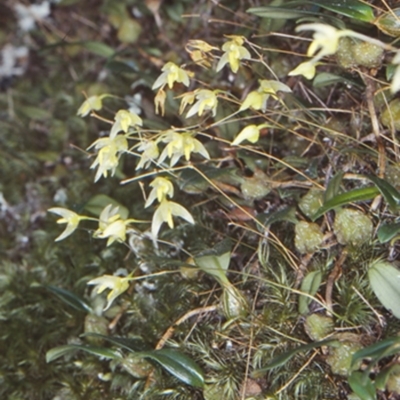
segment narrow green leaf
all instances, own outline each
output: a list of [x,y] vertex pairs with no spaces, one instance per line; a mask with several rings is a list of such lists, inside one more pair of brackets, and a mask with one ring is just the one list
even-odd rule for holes
[[89,304],[88,304],[82,299],[73,293],[65,289],[64,289],[49,285],[48,285],[43,287],[45,288],[57,296],[61,300],[65,303],[77,310],[91,313],[93,311]]
[[198,365],[190,358],[184,354],[174,349],[160,349],[162,350],[157,350],[145,352],[141,352],[140,355],[155,361],[161,365],[161,367],[183,382],[194,387],[203,388],[204,386],[204,376],[202,371]]
[[368,22],[372,22],[375,18],[372,7],[371,7],[363,2],[356,0],[338,0],[336,1],[313,1],[314,4],[319,6],[327,10],[332,11],[345,16],[361,21]]
[[283,365],[291,359],[295,355],[299,353],[314,349],[315,348],[330,344],[337,341],[334,339],[326,339],[326,340],[315,342],[305,345],[303,345],[292,350],[284,353],[272,359],[266,366],[261,369],[257,370],[253,372],[253,377],[257,377],[263,375],[267,371],[273,368]]
[[[286,221],[294,223],[298,223],[298,219],[296,217],[296,211],[295,207],[286,207],[284,209],[266,214],[263,213],[258,215],[257,218],[263,225],[265,227],[267,227],[271,225],[276,222],[282,221]],[[261,230],[264,227],[260,227]]]
[[102,339],[127,350],[134,353],[144,351],[151,350],[145,343],[141,337],[131,337],[127,338],[108,336],[96,333],[88,332],[79,336],[84,337],[88,336],[93,337],[97,337]]
[[344,174],[344,172],[343,171],[339,171],[339,172],[335,174],[329,182],[327,186],[326,190],[324,194],[324,203],[330,200],[336,196],[339,195],[340,189],[340,185],[341,185]]
[[254,7],[246,10],[246,12],[262,17],[273,19],[295,19],[303,17],[311,16],[315,16],[316,14],[315,12],[282,7],[265,6],[263,7]]
[[92,53],[106,58],[112,57],[115,53],[114,49],[111,47],[101,42],[97,41],[86,41],[81,43],[84,48],[85,48]]
[[361,400],[376,400],[376,390],[374,385],[369,377],[365,377],[363,373],[358,371],[354,371],[348,378],[348,382],[352,390],[359,396]]
[[124,206],[120,203],[114,199],[106,195],[102,194],[97,194],[89,199],[89,201],[84,205],[84,209],[89,212],[98,217],[101,213],[103,209],[107,206],[111,204],[115,207],[119,207],[119,214],[122,219],[127,219],[129,215],[129,210]]
[[370,284],[375,294],[384,307],[392,312],[396,317],[400,319],[400,270],[388,262],[380,261],[375,263],[368,269],[368,276]]
[[342,83],[348,85],[360,87],[360,85],[354,81],[348,79],[340,75],[324,72],[322,72],[317,74],[313,81],[313,87],[318,88],[333,85],[337,83]]
[[190,358],[184,354],[174,349],[148,350],[143,351],[143,348],[146,347],[141,338],[132,338],[110,337],[94,333],[87,333],[80,336],[89,336],[101,338],[125,349],[135,354],[139,357],[148,358],[157,362],[167,371],[183,382],[192,386],[202,388],[204,385],[204,378],[203,373],[199,366]]
[[385,224],[380,226],[377,232],[377,236],[380,243],[385,243],[389,241],[395,237],[396,235],[400,233],[400,223],[395,223],[391,224]]
[[[302,282],[301,287],[301,291],[307,293],[312,296],[316,294],[318,290],[322,280],[322,275],[321,271],[312,271],[306,275]],[[309,296],[300,295],[298,308],[300,314],[306,314],[309,310],[308,306],[312,300]]]
[[107,348],[87,345],[74,345],[69,345],[59,346],[49,350],[46,354],[46,362],[48,363],[53,361],[67,354],[73,353],[77,351],[81,350],[94,355],[98,356],[102,358],[111,359],[117,359],[121,357],[118,352]]
[[385,339],[380,341],[360,350],[353,354],[352,359],[352,365],[356,364],[364,359],[368,358],[378,360],[384,355],[391,349],[395,346],[400,345],[400,336],[398,337],[394,337]]
[[49,110],[33,106],[19,106],[17,110],[22,114],[27,117],[33,120],[43,121],[52,119],[52,115]]
[[400,193],[389,183],[385,180],[375,176],[369,175],[365,176],[374,183],[390,206],[393,210],[397,210],[399,208],[400,202]]
[[375,187],[367,187],[365,188],[357,189],[344,193],[340,194],[336,196],[324,203],[322,207],[317,211],[316,215],[312,218],[314,221],[320,217],[325,213],[337,207],[350,203],[357,201],[364,201],[372,199],[379,194],[379,190]]
[[379,372],[375,378],[375,387],[379,390],[385,390],[386,385],[387,381],[391,374],[399,374],[400,372],[400,365],[398,364],[394,364],[389,367],[383,369]]

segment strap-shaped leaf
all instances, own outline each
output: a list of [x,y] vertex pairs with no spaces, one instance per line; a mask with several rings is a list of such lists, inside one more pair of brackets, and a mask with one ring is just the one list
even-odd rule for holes
[[107,348],[88,345],[76,345],[73,344],[69,345],[65,345],[56,347],[49,350],[46,354],[46,362],[48,363],[53,361],[67,354],[70,354],[75,352],[81,350],[94,355],[98,356],[102,358],[111,359],[119,359],[120,357],[119,352]]
[[189,385],[202,388],[204,385],[204,376],[202,371],[198,365],[190,358],[178,350],[169,349],[138,351],[145,346],[140,338],[132,338],[110,337],[94,333],[89,333],[81,336],[89,336],[98,337],[108,341],[133,353],[138,357],[150,359],[157,362],[164,369],[183,382]]
[[253,377],[258,377],[262,375],[267,371],[273,368],[283,365],[289,361],[293,356],[299,353],[314,349],[315,348],[330,344],[337,341],[334,339],[326,339],[326,340],[315,342],[308,344],[300,346],[292,350],[286,352],[272,359],[266,366],[261,369],[257,370],[252,373]]
[[87,337],[87,336],[100,338],[124,349],[134,353],[150,350],[149,346],[147,346],[141,337],[133,337],[127,338],[112,336],[106,336],[101,334],[89,332],[79,336],[83,337]]
[[380,243],[385,243],[389,241],[395,237],[396,235],[400,233],[400,223],[395,223],[391,224],[387,224],[381,225],[377,232],[377,236]]
[[348,378],[348,382],[350,386],[354,393],[358,395],[361,400],[376,400],[376,390],[374,385],[369,377],[365,377],[363,373],[358,371],[354,371]]
[[375,18],[372,7],[358,0],[338,0],[334,1],[313,1],[312,3],[321,7],[327,10],[332,11],[350,18],[356,19],[360,21],[368,22],[372,22]]
[[[310,296],[314,296],[317,292],[321,283],[322,279],[322,275],[321,271],[312,271],[306,275],[302,282],[301,287],[301,291],[310,295]],[[304,295],[300,295],[299,300],[299,306],[298,306],[300,314],[308,313],[309,309],[308,306],[312,299],[309,297]]]
[[388,356],[391,352],[396,350],[397,346],[400,346],[400,336],[398,337],[394,337],[385,339],[373,344],[354,353],[352,357],[352,366],[363,360],[369,358],[376,361],[376,362],[383,357]]
[[97,194],[89,199],[89,201],[85,204],[84,209],[89,212],[98,217],[101,213],[104,208],[109,205],[112,204],[113,207],[118,207],[118,213],[122,219],[127,219],[129,215],[129,210],[124,206],[120,203],[114,199],[106,195],[102,194]]
[[326,202],[330,200],[336,196],[339,195],[340,189],[340,185],[341,185],[344,174],[344,172],[343,171],[339,171],[339,172],[335,174],[329,182],[327,186],[326,190],[324,194],[324,202]]
[[392,312],[396,317],[400,319],[400,270],[388,262],[382,261],[377,261],[368,269],[368,276],[370,284],[375,294],[384,307]]
[[369,175],[368,174],[367,178],[372,181],[379,190],[385,199],[393,210],[397,210],[399,208],[400,204],[400,194],[390,183],[385,180],[375,176]]
[[92,308],[82,299],[73,293],[65,289],[64,289],[49,285],[45,286],[45,288],[57,296],[62,301],[75,309],[79,311],[89,312],[89,313],[93,312]]
[[140,355],[157,362],[164,369],[183,382],[194,387],[204,388],[204,376],[202,371],[198,365],[190,358],[184,354],[176,350],[170,349],[160,349],[162,350],[157,350],[145,352],[141,352]]
[[260,17],[264,17],[272,19],[295,19],[310,16],[315,16],[316,14],[315,12],[297,9],[291,8],[280,7],[268,6],[258,7],[251,8],[245,11],[248,13],[254,14]]
[[325,202],[322,206],[312,218],[314,221],[320,217],[325,213],[337,207],[357,201],[363,201],[370,200],[380,193],[376,187],[365,187],[367,188],[355,189],[345,193],[340,194]]

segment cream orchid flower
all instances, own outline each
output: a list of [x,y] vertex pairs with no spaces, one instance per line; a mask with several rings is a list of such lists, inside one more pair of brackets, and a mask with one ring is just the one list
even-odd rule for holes
[[303,75],[306,79],[310,80],[315,76],[317,63],[312,60],[310,60],[300,64],[293,70],[288,73],[289,76]]
[[156,238],[160,229],[161,225],[166,221],[168,225],[172,230],[174,227],[173,216],[181,217],[189,223],[194,224],[194,220],[192,216],[184,207],[177,203],[164,199],[160,204],[156,210],[153,216],[151,230],[153,237]]
[[216,68],[217,72],[221,70],[228,62],[233,73],[235,73],[238,71],[240,64],[240,60],[245,59],[250,59],[251,56],[248,50],[243,46],[244,40],[245,39],[241,36],[232,35],[227,37],[231,39],[222,46],[222,49],[225,53],[221,57],[218,63]]
[[189,73],[172,62],[169,62],[164,65],[162,69],[163,73],[159,76],[155,82],[152,87],[153,90],[163,86],[167,84],[171,90],[175,82],[182,83],[188,87],[190,82],[189,79]]
[[132,278],[130,276],[126,277],[122,277],[109,275],[104,275],[102,276],[91,280],[86,284],[91,285],[96,285],[94,289],[93,289],[95,293],[100,294],[107,289],[111,289],[107,296],[107,304],[103,311],[106,311],[111,305],[116,298],[126,291],[129,287],[129,282]]
[[81,220],[87,218],[82,216],[81,216],[74,212],[64,208],[58,207],[54,207],[47,210],[52,213],[63,217],[57,220],[57,224],[62,224],[66,223],[67,225],[65,229],[54,241],[60,241],[64,239],[73,233],[77,228]]
[[234,140],[232,143],[233,146],[238,145],[245,140],[247,140],[252,143],[256,143],[259,139],[261,129],[270,126],[267,124],[256,125],[252,124],[247,126],[243,129],[242,130]]
[[185,156],[186,161],[189,161],[191,153],[197,153],[201,154],[204,158],[209,159],[210,157],[206,149],[202,143],[198,140],[194,138],[192,134],[188,132],[179,133],[170,129],[163,137],[162,141],[168,143],[162,152],[158,160],[159,163],[162,163],[168,156],[170,159],[170,165],[173,166],[177,163],[182,156]]
[[129,222],[119,219],[113,222],[112,222],[101,232],[97,233],[96,238],[104,239],[108,237],[107,243],[107,247],[116,241],[119,242],[125,242],[126,238],[126,227]]
[[108,171],[111,171],[111,176],[113,176],[119,163],[119,159],[121,154],[127,151],[128,147],[128,143],[124,135],[118,135],[114,137],[102,138],[97,140],[90,146],[89,146],[88,150],[93,147],[98,151],[97,157],[90,167],[90,169],[98,168],[95,177],[95,183],[99,180],[101,176],[106,177],[108,176]]
[[88,98],[84,101],[80,107],[77,112],[77,115],[84,117],[88,115],[90,112],[94,111],[98,111],[102,109],[102,99],[109,95],[105,94],[102,94],[104,95],[96,96],[92,96]]
[[[185,118],[189,118],[197,113],[200,117],[204,111],[208,110],[212,111],[212,115],[215,116],[216,114],[218,103],[218,99],[217,95],[218,91],[214,91],[206,89],[198,89],[194,91],[195,97],[197,101],[189,110]],[[185,101],[189,102],[189,98]]]
[[150,193],[145,204],[145,208],[151,205],[156,198],[160,203],[161,202],[168,197],[172,198],[174,194],[174,189],[173,185],[171,181],[163,177],[156,177],[149,185],[153,188]]
[[114,119],[116,120],[111,129],[110,135],[110,139],[115,138],[118,132],[122,131],[127,133],[129,128],[135,126],[142,126],[143,122],[141,118],[137,114],[132,112],[128,110],[119,110],[116,114]]
[[131,219],[124,219],[120,217],[119,211],[119,207],[108,204],[102,211],[99,217],[99,225],[98,229],[94,232],[93,237],[103,239],[108,238],[107,245],[108,246],[115,242],[124,242],[126,239],[126,234],[127,226],[132,222],[139,222]]
[[136,167],[136,170],[143,168],[148,168],[150,164],[156,160],[159,156],[159,150],[156,142],[151,140],[143,140],[138,149],[139,152],[143,152],[141,156],[140,160]]
[[268,80],[260,80],[259,83],[260,84],[259,88],[255,91],[250,92],[246,97],[238,111],[243,111],[247,109],[252,108],[255,110],[260,110],[266,112],[267,102],[271,95],[274,99],[278,99],[277,91],[281,91],[286,92],[291,92],[291,89],[286,85],[278,81]]
[[[302,24],[296,28],[297,32],[303,31],[310,30],[314,31],[313,40],[308,48],[307,55],[311,57],[315,55],[315,59],[318,60],[326,56],[335,54],[338,48],[339,44],[339,39],[344,36],[352,36],[352,31],[348,30],[339,30],[329,25],[319,23]],[[316,56],[315,53],[320,50]]]

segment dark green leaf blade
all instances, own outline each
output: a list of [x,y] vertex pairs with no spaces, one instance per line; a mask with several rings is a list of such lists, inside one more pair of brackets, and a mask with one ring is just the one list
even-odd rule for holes
[[110,349],[102,347],[93,346],[87,345],[76,345],[72,344],[70,345],[58,346],[47,351],[46,356],[46,362],[48,363],[53,361],[65,355],[81,350],[94,355],[98,356],[102,358],[111,359],[116,359],[120,358],[119,353]]
[[344,174],[344,172],[343,171],[339,171],[339,172],[335,174],[329,182],[327,186],[326,190],[324,194],[324,203],[330,200],[336,196],[339,195],[340,189],[340,185],[341,185]]
[[62,301],[75,309],[79,311],[89,312],[89,313],[93,312],[92,308],[82,299],[73,293],[65,289],[60,288],[50,285],[48,285],[43,287],[45,288],[57,296]]
[[391,224],[385,224],[380,226],[377,232],[377,236],[380,243],[385,243],[389,241],[395,237],[399,232],[400,234],[400,223],[395,223]]
[[358,371],[355,371],[349,376],[348,381],[350,386],[353,391],[359,396],[361,400],[376,400],[376,390],[374,385],[369,377],[365,377],[363,373]]
[[313,1],[314,4],[319,6],[327,10],[332,11],[350,18],[356,19],[360,21],[368,22],[372,22],[375,18],[372,7],[371,7],[363,2],[356,0],[341,0],[339,1],[323,1],[325,2],[317,1]]
[[190,358],[184,354],[174,349],[163,349],[140,353],[141,356],[148,358],[158,363],[167,371],[181,381],[191,386],[200,388],[204,388],[204,376],[202,371],[198,365]]
[[312,218],[314,221],[320,217],[325,213],[337,207],[357,201],[363,201],[370,200],[380,193],[376,187],[365,187],[367,188],[355,189],[345,193],[340,194],[325,202],[322,206]]
[[268,6],[262,7],[254,7],[245,11],[248,13],[256,15],[260,17],[264,17],[272,19],[293,19],[305,17],[310,16],[314,16],[317,14],[314,12],[291,8],[280,7]]
[[360,361],[367,358],[378,359],[389,349],[394,345],[400,345],[400,337],[391,337],[393,338],[388,338],[380,341],[358,351],[353,354],[352,359],[352,365],[354,365]]
[[379,190],[385,199],[393,210],[397,210],[399,208],[400,202],[400,193],[389,183],[385,180],[375,176],[369,175],[368,174],[367,178],[372,181]]
[[264,374],[267,371],[273,368],[280,366],[284,364],[288,361],[295,355],[299,353],[329,344],[330,344],[336,341],[335,339],[328,339],[300,346],[292,350],[286,352],[272,359],[266,366],[261,369],[257,370],[253,372],[253,377],[257,377]]
[[93,337],[97,337],[109,342],[117,346],[124,348],[124,349],[134,353],[150,350],[148,346],[146,345],[141,337],[134,337],[126,338],[111,336],[106,336],[101,334],[89,332],[79,336],[84,337],[88,336]]

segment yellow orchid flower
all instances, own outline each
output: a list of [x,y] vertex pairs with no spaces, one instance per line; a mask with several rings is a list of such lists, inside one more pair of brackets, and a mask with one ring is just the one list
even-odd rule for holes
[[270,126],[267,124],[256,125],[252,124],[247,126],[243,129],[242,130],[234,140],[232,143],[233,146],[238,145],[244,141],[245,140],[247,140],[252,143],[256,143],[259,139],[261,129]]
[[151,205],[156,198],[160,202],[168,197],[172,198],[174,194],[174,189],[173,185],[171,181],[163,177],[156,177],[149,185],[153,188],[149,195],[147,200],[145,204],[145,208]]
[[162,69],[163,73],[159,76],[155,82],[152,87],[153,90],[163,86],[167,83],[170,90],[175,82],[182,83],[188,87],[190,82],[189,81],[189,72],[181,68],[172,62],[169,62],[164,65]]
[[248,50],[243,46],[244,40],[242,36],[231,35],[226,37],[231,38],[231,40],[225,43],[222,47],[222,49],[225,53],[221,57],[218,63],[216,68],[217,72],[221,70],[227,63],[229,63],[231,70],[235,73],[239,70],[240,60],[245,59],[250,59],[251,56]]
[[166,221],[168,225],[172,230],[174,227],[173,216],[181,217],[189,223],[194,224],[194,220],[192,216],[184,207],[177,203],[169,201],[165,199],[160,203],[153,216],[151,230],[153,237],[156,238],[160,229],[161,225]]
[[143,152],[141,156],[140,160],[136,167],[136,170],[143,168],[148,168],[150,164],[156,160],[159,156],[159,150],[156,142],[151,140],[143,140],[138,149],[139,152]]
[[65,229],[54,241],[60,241],[64,239],[73,233],[77,228],[81,220],[87,218],[82,216],[81,216],[74,212],[64,208],[58,207],[54,207],[47,210],[52,213],[63,217],[57,220],[57,224],[62,224],[66,223],[67,225]]
[[306,79],[310,80],[310,79],[314,78],[316,71],[316,65],[319,63],[315,63],[313,60],[309,60],[300,64],[293,70],[288,73],[289,76],[303,75]]
[[267,106],[267,102],[270,96],[278,100],[277,92],[280,91],[287,92],[291,92],[291,89],[286,85],[278,81],[270,80],[260,80],[259,83],[260,85],[258,89],[249,93],[239,109],[241,111],[251,108],[265,112]]
[[95,141],[88,149],[94,147],[98,152],[97,157],[90,167],[90,169],[98,168],[95,177],[95,183],[99,180],[101,176],[106,177],[108,176],[108,171],[111,171],[111,175],[113,176],[119,163],[119,159],[121,154],[127,151],[128,147],[128,143],[124,135],[118,135],[114,137],[101,138]]
[[115,242],[124,242],[126,239],[126,226],[133,220],[126,220],[122,219],[119,213],[119,206],[114,207],[112,204],[108,204],[102,211],[99,217],[99,225],[98,229],[94,232],[93,237],[103,239],[108,238],[107,245],[108,246]]
[[186,116],[188,119],[197,113],[200,117],[204,111],[208,110],[212,111],[212,115],[215,116],[217,110],[218,100],[217,95],[218,91],[214,91],[206,89],[198,89],[194,91],[195,97],[197,101],[189,110]]
[[109,275],[104,275],[102,276],[91,280],[86,284],[91,285],[96,285],[94,289],[93,289],[95,293],[100,294],[107,289],[111,289],[107,296],[107,304],[103,311],[106,311],[111,305],[114,300],[123,293],[129,288],[129,282],[132,278],[130,276],[126,277],[122,277]]
[[209,159],[210,157],[206,149],[202,143],[198,140],[194,138],[192,133],[187,132],[179,133],[173,130],[169,130],[163,135],[162,140],[163,142],[167,143],[158,160],[159,163],[162,163],[168,156],[170,159],[170,165],[173,166],[177,163],[182,156],[185,156],[186,161],[189,161],[191,153],[197,153],[201,154],[204,158]]
[[351,35],[353,31],[347,30],[339,30],[329,25],[321,23],[310,23],[301,25],[296,28],[296,32],[311,30],[315,32],[313,36],[313,40],[308,48],[307,55],[311,57],[319,50],[319,52],[314,58],[319,59],[326,56],[335,54],[338,48],[339,44],[339,40],[341,37]]
[[110,136],[111,139],[115,138],[118,132],[122,131],[126,133],[128,132],[129,127],[138,126],[142,126],[143,122],[141,118],[137,114],[132,112],[128,110],[119,110],[114,117],[115,121],[111,129]]
[[209,54],[212,50],[218,50],[218,48],[210,45],[204,41],[200,40],[189,40],[185,47],[186,50],[189,54],[192,60],[198,65],[205,68],[211,68],[211,61],[213,56]]
[[88,98],[84,101],[80,107],[77,112],[77,115],[84,117],[88,115],[90,112],[94,111],[98,111],[102,109],[102,102],[103,98],[107,96],[107,94],[102,94],[104,95],[96,96],[92,96]]

